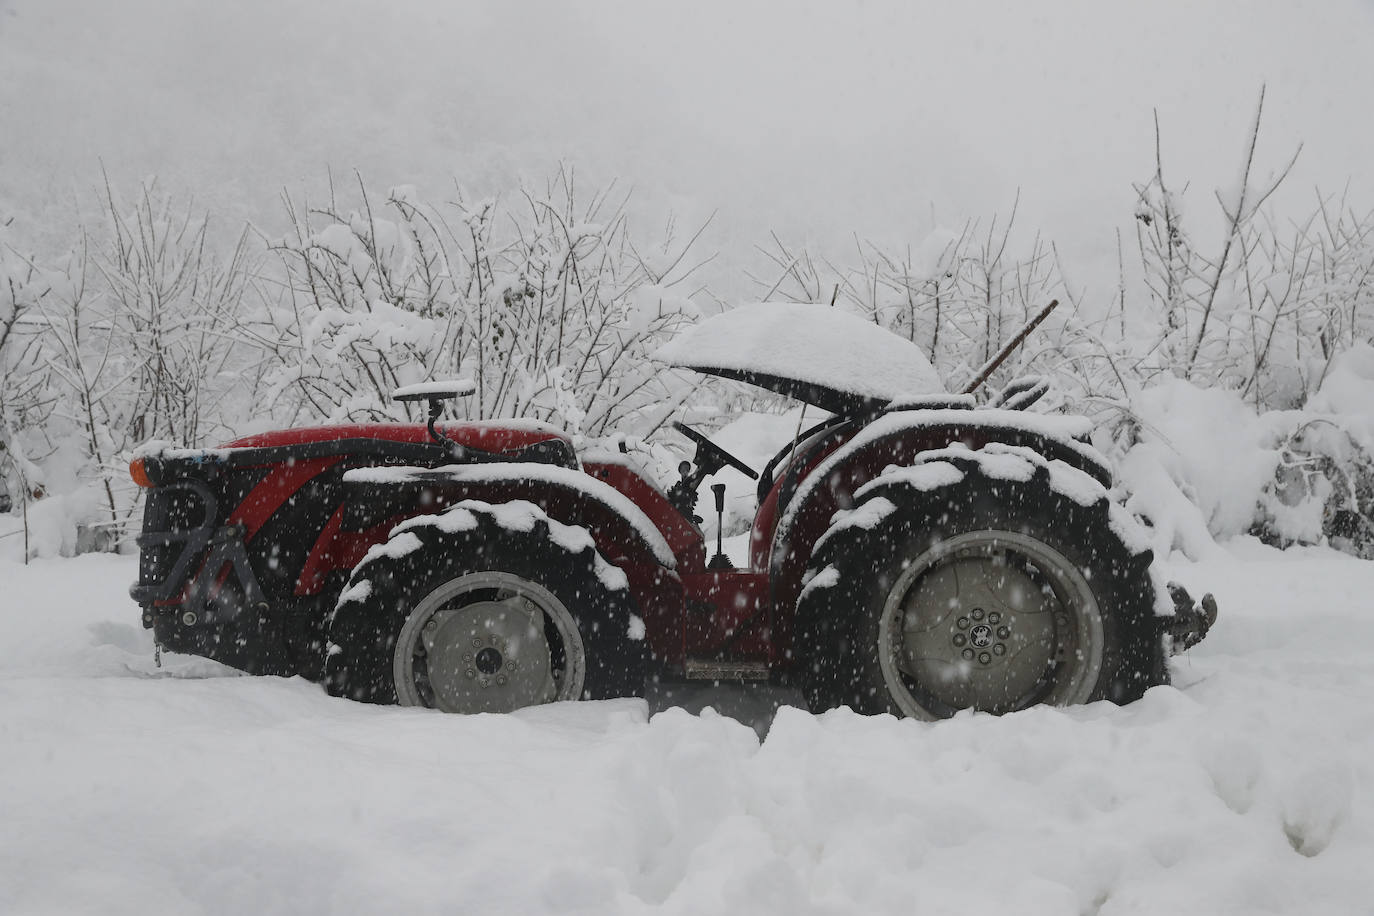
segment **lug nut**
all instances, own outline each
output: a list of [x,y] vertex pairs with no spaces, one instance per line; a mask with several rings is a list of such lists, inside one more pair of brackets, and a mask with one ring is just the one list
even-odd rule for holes
[[979,654],[978,659],[981,664],[986,665],[991,662],[991,655],[987,652],[983,652]]
[[964,634],[960,633],[955,635],[953,639],[954,645],[961,647],[965,645],[967,641],[967,639]]
[[962,629],[966,629],[970,624],[969,618],[965,616],[966,617],[960,617],[957,622],[958,627]]
[[496,678],[496,683],[501,686],[507,685],[507,678],[503,675],[498,675]]
[[1005,645],[1001,643],[998,643],[993,646],[993,653],[999,656],[1005,655],[1006,651]]
[[471,668],[468,668],[465,673],[467,678],[471,679],[475,678],[476,674],[475,670]]
[[473,637],[471,641],[472,647],[476,649],[482,648],[483,644],[482,640],[477,637]]
[[966,647],[961,653],[962,657],[966,660],[972,660],[975,654],[973,650]]
[[1000,613],[995,611],[988,614],[988,623],[995,625],[1001,622],[1001,618]]
[[975,620],[982,620],[984,616],[984,610],[981,608],[975,608],[972,612],[971,616]]
[[184,626],[194,626],[198,620],[197,616],[194,612],[188,611],[182,615],[181,620]]
[[997,634],[1000,638],[1005,639],[1009,638],[1010,634],[1010,629],[1004,625],[997,630]]

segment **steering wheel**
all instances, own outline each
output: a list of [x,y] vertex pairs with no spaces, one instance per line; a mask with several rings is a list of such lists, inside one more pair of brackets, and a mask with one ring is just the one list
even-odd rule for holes
[[[721,448],[704,435],[678,421],[673,421],[672,426],[698,445],[695,460],[699,467],[703,468],[705,474],[713,473],[721,467],[728,465],[747,475],[751,479],[758,479],[759,474],[742,461]],[[707,459],[713,459],[709,462],[712,466],[706,470],[708,463]]]

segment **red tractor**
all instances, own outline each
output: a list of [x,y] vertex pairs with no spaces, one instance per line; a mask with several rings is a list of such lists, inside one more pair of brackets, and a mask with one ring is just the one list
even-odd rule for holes
[[[341,697],[462,712],[503,711],[553,701],[641,695],[649,675],[794,683],[817,711],[837,706],[935,719],[968,708],[1004,713],[1038,703],[1128,702],[1167,680],[1166,653],[1200,639],[1215,613],[1152,575],[1152,558],[1133,520],[1109,498],[1110,469],[1087,441],[1087,420],[1024,412],[1043,389],[1015,384],[983,408],[966,395],[949,395],[918,347],[867,322],[823,306],[766,304],[733,310],[697,324],[659,353],[669,364],[745,381],[797,398],[827,413],[757,472],[686,425],[675,424],[697,447],[666,493],[625,454],[576,454],[568,437],[547,425],[522,421],[436,423],[445,399],[467,394],[471,383],[428,383],[396,392],[400,400],[429,400],[430,423],[329,426],[249,436],[217,449],[146,448],[131,470],[147,491],[139,580],[131,591],[161,647],[212,658],[250,673],[307,676]],[[718,550],[711,560],[695,508],[703,479],[728,466],[759,480],[747,568],[735,568]]]

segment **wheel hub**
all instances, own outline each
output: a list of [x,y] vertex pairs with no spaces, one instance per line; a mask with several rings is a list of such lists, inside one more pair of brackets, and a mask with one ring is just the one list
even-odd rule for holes
[[1012,630],[1003,620],[1003,612],[995,611],[987,612],[981,607],[975,607],[970,613],[957,618],[950,643],[957,650],[960,658],[968,662],[975,662],[985,667],[1006,656],[1008,652],[1008,642],[1012,637]]
[[493,648],[487,647],[479,651],[475,658],[475,666],[480,673],[488,676],[495,675],[504,664],[504,660],[500,652]]
[[398,633],[393,651],[393,675],[399,704],[428,707],[456,713],[505,712],[542,703],[579,699],[583,695],[586,673],[586,650],[575,619],[561,599],[542,584],[505,571],[480,571],[457,576],[437,586],[413,607]]
[[[890,653],[883,662],[888,683],[901,682],[907,714],[927,716],[946,715],[964,707],[1001,713],[1037,702],[1080,702],[1079,695],[1096,675],[1095,647],[1100,639],[1100,624],[1091,623],[1092,614],[1070,614],[1067,595],[1087,591],[1073,566],[1032,539],[1008,532],[980,532],[959,536],[931,549],[912,566],[905,585],[894,589],[889,620],[883,626]],[[1086,667],[1072,661],[1087,657]]]
[[428,683],[434,694],[434,705],[448,712],[503,712],[554,700],[558,692],[551,664],[550,648],[544,633],[543,616],[538,607],[525,598],[515,597],[499,601],[482,601],[459,608],[437,609],[421,629],[421,640]]

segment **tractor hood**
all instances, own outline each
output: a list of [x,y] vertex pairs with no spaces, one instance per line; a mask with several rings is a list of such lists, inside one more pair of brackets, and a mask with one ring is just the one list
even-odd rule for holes
[[658,351],[655,357],[673,366],[742,381],[795,398],[836,414],[851,415],[881,408],[897,398],[943,394],[947,391],[929,360],[916,345],[859,316],[836,307],[814,304],[768,302],[745,305],[706,319],[687,329]]

